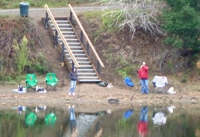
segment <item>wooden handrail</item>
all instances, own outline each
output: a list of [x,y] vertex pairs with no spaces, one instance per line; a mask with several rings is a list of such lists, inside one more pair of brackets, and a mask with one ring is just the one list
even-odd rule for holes
[[75,18],[79,26],[82,31],[82,32],[86,39],[89,45],[93,51],[97,59],[102,67],[105,67],[103,63],[97,53],[95,49],[94,48],[94,47],[86,33],[79,20],[74,10],[73,9],[69,3],[69,7]]
[[80,66],[72,52],[68,44],[65,39],[65,38],[62,33],[55,20],[47,4],[45,4],[44,7],[46,10],[49,16],[57,31],[63,43],[68,51],[68,52],[74,63],[77,68],[80,67]]

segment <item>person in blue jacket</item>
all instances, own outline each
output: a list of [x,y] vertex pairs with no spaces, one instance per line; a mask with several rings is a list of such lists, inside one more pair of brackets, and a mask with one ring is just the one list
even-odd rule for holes
[[69,97],[71,95],[75,96],[75,92],[74,94],[76,84],[78,77],[77,70],[75,66],[70,73],[70,75],[69,75],[71,80],[71,84],[69,93]]

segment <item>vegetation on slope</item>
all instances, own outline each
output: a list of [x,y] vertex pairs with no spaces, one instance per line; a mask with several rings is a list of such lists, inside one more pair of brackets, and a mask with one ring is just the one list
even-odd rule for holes
[[93,44],[97,46],[95,47],[103,60],[106,64],[107,70],[103,73],[105,74],[104,78],[107,77],[108,81],[112,81],[114,71],[124,77],[127,76],[133,77],[137,77],[137,71],[140,66],[142,61],[146,61],[150,68],[150,74],[153,75],[160,74],[169,75],[173,75],[178,78],[183,82],[187,82],[189,78],[195,78],[192,76],[198,77],[199,71],[198,67],[196,66],[197,56],[195,57],[191,55],[183,56],[180,49],[172,47],[172,46],[164,44],[165,37],[155,36],[156,35],[151,35],[147,32],[145,32],[141,29],[137,29],[133,39],[131,38],[128,25],[124,30],[120,30],[115,26],[110,26],[111,18],[107,18],[105,15],[105,12],[88,12],[79,17],[83,20],[84,27],[89,35],[91,40],[93,40]]
[[[27,18],[23,18],[19,17],[15,18],[10,18],[6,16],[7,17],[0,17],[0,23],[1,21],[0,30],[0,38],[1,36],[0,43],[0,80],[3,81],[19,80],[21,78],[23,78],[24,74],[29,73],[44,73],[47,71],[48,65],[45,57],[43,54],[44,51],[42,49],[43,45],[40,39],[39,34],[36,28],[32,22]],[[40,49],[39,51],[37,50]]]

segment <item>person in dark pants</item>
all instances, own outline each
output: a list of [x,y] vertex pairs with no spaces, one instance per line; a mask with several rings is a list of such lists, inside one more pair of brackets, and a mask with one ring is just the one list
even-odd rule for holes
[[142,94],[149,94],[148,82],[148,78],[149,68],[146,64],[147,63],[143,62],[141,67],[139,68],[138,73],[138,77],[140,78],[140,82],[141,86]]
[[75,96],[75,92],[74,94],[76,84],[77,82],[78,76],[76,67],[74,67],[70,73],[70,75],[69,75],[71,80],[71,84],[69,93],[69,97],[71,95]]

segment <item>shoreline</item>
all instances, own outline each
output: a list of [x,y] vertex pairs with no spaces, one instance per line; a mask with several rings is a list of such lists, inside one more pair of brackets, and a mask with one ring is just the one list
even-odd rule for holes
[[[99,87],[98,85],[90,84],[82,84],[76,92],[76,96],[68,96],[68,86],[67,86],[62,89],[61,88],[56,91],[49,91],[46,93],[39,93],[32,91],[31,91],[24,93],[16,93],[11,91],[11,90],[8,92],[4,91],[4,92],[0,91],[0,99],[1,103],[0,105],[11,104],[25,104],[30,105],[37,104],[54,105],[77,104],[88,104],[113,105],[108,102],[108,99],[117,99],[119,100],[119,104],[128,104],[132,103],[134,105],[164,105],[169,104],[167,105],[174,104],[199,104],[200,94],[199,92],[178,93],[174,94],[149,93],[148,95],[144,94],[141,94],[138,90],[136,94],[132,90],[124,89],[120,89],[116,87],[111,88]],[[80,90],[81,87],[81,92]]]

